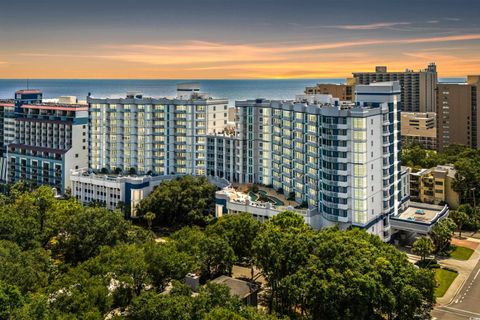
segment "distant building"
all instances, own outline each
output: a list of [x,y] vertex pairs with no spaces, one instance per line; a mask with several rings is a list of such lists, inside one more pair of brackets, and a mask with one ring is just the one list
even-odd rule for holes
[[433,63],[428,65],[427,69],[418,71],[408,70],[401,72],[388,72],[386,66],[377,66],[375,72],[357,72],[353,73],[357,85],[365,85],[376,82],[395,81],[399,81],[402,89],[401,97],[402,105],[401,111],[414,112],[436,112],[436,90],[438,78],[435,64]]
[[421,113],[401,112],[401,132],[402,142],[404,146],[413,144],[417,144],[426,149],[436,150],[437,144],[437,136],[436,113]]
[[207,142],[206,135],[223,132],[228,120],[228,101],[223,99],[214,99],[204,93],[200,93],[198,84],[178,84],[176,99],[158,98],[147,98],[135,93],[127,95],[124,99],[107,99],[88,98],[90,127],[89,162],[90,169],[99,170],[105,168],[111,170],[118,169],[128,171],[132,169],[139,173],[144,174],[150,172],[161,175],[183,174],[206,175]]
[[443,151],[445,147],[451,144],[459,144],[475,148],[480,148],[480,131],[478,127],[480,119],[480,110],[478,104],[480,100],[480,75],[468,76],[466,83],[439,83],[437,93],[437,107],[438,105],[437,118],[438,127],[437,134],[438,151]]
[[43,95],[42,91],[35,89],[26,89],[24,90],[19,90],[15,92],[15,104],[17,107],[22,105],[25,104],[37,104],[42,103],[43,99]]
[[412,170],[410,174],[410,196],[412,200],[430,204],[447,204],[452,209],[458,208],[460,201],[460,195],[453,188],[453,183],[455,179],[456,171],[452,166],[440,165],[430,169],[422,169],[418,171]]
[[14,118],[15,110],[15,100],[1,100],[0,103],[0,182],[5,183],[7,180],[7,148],[8,144],[14,140],[15,136],[15,122]]
[[355,79],[347,79],[347,84],[329,84],[319,83],[313,87],[305,87],[305,94],[310,95],[318,94],[327,95],[331,95],[335,98],[337,98],[343,101],[354,101]]
[[[8,117],[9,122],[13,119],[15,131],[13,137],[9,137],[7,147],[8,169],[8,182],[13,183],[19,180],[26,180],[31,182],[35,185],[50,185],[63,194],[66,187],[70,186],[70,170],[88,166],[88,160],[88,113],[86,105],[70,105],[42,103],[42,94],[37,90],[20,90],[16,94],[14,118]],[[4,130],[5,134],[10,134],[10,130]]]
[[78,100],[76,96],[62,96],[58,98],[58,103],[61,104],[77,104],[78,102]]

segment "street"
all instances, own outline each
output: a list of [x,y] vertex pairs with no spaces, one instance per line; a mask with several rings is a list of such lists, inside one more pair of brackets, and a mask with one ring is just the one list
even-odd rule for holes
[[443,320],[453,320],[468,319],[473,320],[480,319],[480,261],[479,261],[464,284],[461,290],[457,294],[451,303],[445,306],[435,308],[432,314],[432,319]]

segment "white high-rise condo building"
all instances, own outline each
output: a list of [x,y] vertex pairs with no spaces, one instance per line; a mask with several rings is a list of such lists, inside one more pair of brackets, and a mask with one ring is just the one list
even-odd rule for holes
[[[388,242],[398,229],[424,233],[429,231],[434,223],[448,214],[448,208],[419,208],[409,204],[408,190],[402,187],[402,175],[400,163],[401,142],[400,134],[401,87],[398,81],[356,85],[355,102],[343,101],[324,94],[300,95],[289,101],[277,101],[261,99],[236,101],[234,112],[228,112],[228,101],[213,99],[201,93],[197,84],[179,84],[177,99],[160,99],[146,98],[138,94],[130,94],[124,99],[100,99],[88,98],[90,128],[89,167],[98,171],[102,169],[151,173],[162,176],[187,174],[204,175],[234,184],[238,189],[224,188],[216,194],[216,216],[229,213],[249,212],[256,218],[263,221],[282,211],[292,210],[302,215],[307,223],[316,229],[336,225],[343,229],[353,226],[362,228]],[[114,201],[100,198],[88,189],[94,184],[104,188],[102,180],[82,177],[72,179],[86,181],[84,185],[76,184],[74,190],[85,201]],[[229,113],[235,115],[234,123],[227,123]]]
[[188,84],[179,84],[177,88],[177,97],[173,99],[163,98],[146,98],[140,94],[130,93],[123,99],[99,99],[88,97],[90,129],[89,158],[90,168],[97,170],[101,169],[134,171],[140,173],[153,173],[161,175],[183,174],[206,175],[206,135],[222,132],[228,120],[228,101],[223,99],[214,99],[205,94],[200,93],[199,85],[195,83]]
[[[308,221],[317,228],[337,224],[344,228],[352,225],[364,228],[386,240],[390,238],[389,216],[397,213],[400,205],[400,124],[399,119],[401,90],[398,81],[356,86],[356,104],[341,102],[328,95],[298,96],[295,101],[270,101],[261,99],[236,102],[236,148],[230,148],[231,152],[226,157],[235,159],[234,181],[241,183],[254,183],[267,185],[308,208]],[[223,157],[212,158],[217,167],[224,168]]]

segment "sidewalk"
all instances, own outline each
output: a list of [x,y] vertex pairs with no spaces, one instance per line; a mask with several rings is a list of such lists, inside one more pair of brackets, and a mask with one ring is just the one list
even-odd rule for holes
[[441,266],[448,267],[458,271],[458,275],[449,288],[443,297],[437,299],[437,306],[443,306],[448,304],[452,301],[463,286],[463,285],[470,275],[470,274],[475,267],[477,263],[480,258],[480,239],[469,238],[461,239],[453,238],[452,241],[453,244],[471,248],[474,249],[475,247],[475,251],[469,259],[465,261],[453,259],[454,258],[440,259],[439,258],[438,262]]
[[[461,289],[475,267],[480,258],[480,239],[465,237],[462,234],[462,239],[454,238],[452,240],[452,244],[467,247],[475,250],[471,257],[468,260],[464,261],[451,258],[440,258],[437,260],[440,266],[451,268],[459,273],[443,297],[437,299],[437,306],[444,306],[450,303]],[[404,248],[401,249],[407,256],[410,263],[414,263],[421,259],[420,257],[409,252]]]

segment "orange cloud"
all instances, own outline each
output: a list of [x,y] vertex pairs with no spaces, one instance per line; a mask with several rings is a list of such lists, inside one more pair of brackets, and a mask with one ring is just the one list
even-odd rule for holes
[[366,24],[356,25],[344,25],[330,26],[333,28],[348,30],[372,30],[388,28],[401,25],[409,25],[412,23],[408,22],[383,22],[381,23]]
[[[437,61],[441,76],[460,76],[480,72],[476,55],[480,46],[480,34],[463,34],[456,35],[415,38],[387,39],[361,39],[357,40],[317,43],[271,43],[255,44],[196,41],[170,42],[159,45],[145,44],[106,45],[91,47],[81,44],[75,48],[52,48],[48,51],[36,52],[21,52],[4,58],[10,62],[0,64],[1,77],[24,78],[184,78],[287,78],[347,77],[354,71],[371,70],[374,65],[383,64],[388,65],[390,69],[424,68],[428,62]],[[462,42],[460,46],[448,46],[448,42]]]

